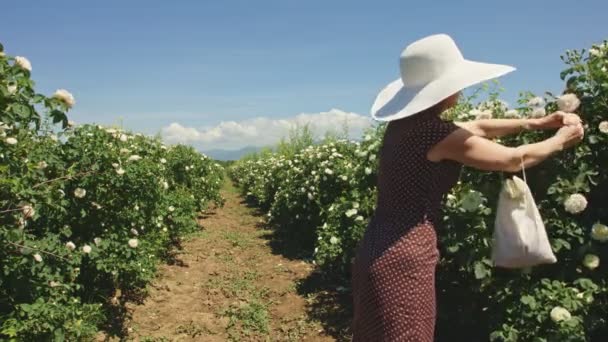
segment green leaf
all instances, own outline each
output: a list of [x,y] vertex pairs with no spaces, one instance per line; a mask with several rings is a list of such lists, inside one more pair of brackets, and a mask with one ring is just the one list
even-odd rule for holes
[[31,113],[31,112],[29,107],[25,105],[18,103],[11,106],[12,110],[17,116],[18,116],[24,119],[28,119]]
[[598,141],[598,137],[595,135],[591,135],[587,138],[589,139],[589,143],[592,144],[596,144]]
[[447,248],[448,252],[452,253],[456,253],[459,249],[459,246],[457,245],[452,245]]
[[64,329],[58,328],[54,330],[54,335],[55,341],[61,342],[65,340],[65,336],[63,330]]
[[528,306],[532,309],[536,308],[536,301],[534,297],[529,295],[525,295],[521,297],[520,301],[524,304]]
[[476,279],[481,279],[485,278],[488,274],[488,272],[485,265],[484,264],[480,262],[476,262],[474,267],[474,271]]

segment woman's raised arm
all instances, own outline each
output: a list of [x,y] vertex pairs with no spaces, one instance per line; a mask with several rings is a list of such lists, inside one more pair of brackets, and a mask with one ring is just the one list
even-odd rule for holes
[[579,116],[574,114],[559,111],[541,118],[504,119],[485,119],[463,122],[455,122],[456,125],[467,130],[477,136],[487,138],[494,138],[518,133],[525,129],[553,129],[561,127],[564,125],[575,125],[581,122]]
[[584,133],[582,125],[576,124],[561,127],[554,136],[538,143],[528,144],[515,147],[508,147],[476,135],[466,129],[460,128],[452,133],[429,150],[426,157],[431,161],[452,160],[482,170],[516,172],[522,168],[522,161],[525,168],[531,167],[541,162],[554,153],[571,146],[581,141]]

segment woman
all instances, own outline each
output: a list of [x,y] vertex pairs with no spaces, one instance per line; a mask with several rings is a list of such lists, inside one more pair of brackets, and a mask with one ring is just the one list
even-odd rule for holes
[[[433,341],[436,315],[435,296],[435,270],[438,259],[437,239],[434,227],[440,222],[438,215],[442,198],[457,181],[461,167],[465,165],[483,170],[515,172],[536,165],[553,154],[580,141],[584,131],[577,115],[558,112],[539,119],[493,119],[459,123],[444,122],[440,118],[440,113],[456,104],[461,90],[477,83],[503,75],[515,69],[509,66],[473,62],[464,59],[453,40],[448,35],[434,35],[411,44],[403,52],[400,60],[401,78],[387,86],[378,96],[372,108],[372,116],[379,121],[389,121],[380,153],[377,209],[358,248],[353,269],[354,318],[353,325],[353,341]],[[487,139],[516,133],[526,129],[558,129],[553,137],[537,143],[515,147],[506,147]]]

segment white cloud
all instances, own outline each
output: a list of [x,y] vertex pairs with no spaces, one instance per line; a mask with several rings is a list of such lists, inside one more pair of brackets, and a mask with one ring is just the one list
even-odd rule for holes
[[226,121],[212,127],[204,127],[200,128],[188,127],[176,122],[162,129],[162,137],[169,143],[181,143],[194,145],[206,150],[213,149],[237,149],[249,146],[270,146],[276,144],[282,137],[287,137],[294,128],[308,124],[315,137],[322,137],[327,131],[342,132],[344,125],[347,125],[350,138],[359,138],[364,130],[372,125],[371,118],[358,114],[337,109],[331,109],[330,111],[318,113],[302,113],[290,118],[280,119],[274,119],[263,117],[258,117],[241,121]]

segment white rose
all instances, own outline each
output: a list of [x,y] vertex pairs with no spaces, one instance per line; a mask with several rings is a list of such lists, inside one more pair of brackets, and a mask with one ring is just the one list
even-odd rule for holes
[[359,217],[358,215],[355,219],[355,221],[363,221],[364,219],[364,217],[359,215]]
[[482,197],[480,193],[476,191],[471,191],[464,195],[462,199],[461,206],[464,210],[472,212],[473,211],[477,210],[482,204]]
[[[68,127],[70,127],[71,128],[76,126],[76,122],[72,120],[68,120]],[[88,136],[92,136],[92,134],[88,133],[91,134]]]
[[561,96],[556,100],[559,110],[569,113],[571,113],[575,111],[580,105],[580,101],[576,95],[574,94],[566,94]]
[[351,217],[357,214],[358,212],[358,210],[353,208],[354,209],[347,210],[345,213],[345,214],[347,217]]
[[138,246],[138,239],[129,239],[128,242],[129,247],[133,248],[137,248]]
[[38,168],[40,169],[44,169],[48,167],[48,164],[44,161],[40,161],[38,164]]
[[539,97],[534,97],[528,101],[528,105],[532,107],[544,107],[545,105],[545,101],[543,98]]
[[17,85],[15,84],[11,84],[7,86],[7,91],[8,89],[9,94],[13,95],[14,94],[17,92]]
[[605,242],[608,241],[608,226],[604,225],[600,223],[597,223],[592,226],[591,237],[596,240],[601,242]]
[[129,161],[137,161],[141,159],[143,159],[138,155],[133,155],[129,157],[128,160]]
[[546,115],[546,111],[544,107],[537,107],[533,109],[530,115],[531,117],[536,118],[542,117]]
[[15,59],[15,65],[25,70],[32,71],[32,66],[30,62],[27,58],[21,56],[17,56],[13,59]]
[[556,306],[551,310],[550,315],[551,319],[555,322],[566,321],[571,319],[571,315],[569,311],[562,307]]
[[476,117],[480,115],[481,115],[482,111],[476,108],[475,108],[471,110],[470,110],[468,114],[472,116]]
[[95,239],[94,237],[94,242],[96,246],[99,246],[101,243],[102,239],[98,237],[96,237]]
[[76,249],[76,247],[74,243],[70,241],[65,244],[65,245],[67,249],[72,251]]
[[592,270],[598,267],[600,263],[600,260],[598,256],[594,254],[586,254],[583,260],[583,265],[589,269]]
[[601,52],[599,48],[594,46],[595,47],[590,48],[589,53],[590,57],[591,56],[597,57],[601,55]]
[[169,212],[172,212],[176,209],[172,206],[169,206],[168,208]]
[[310,193],[308,193],[308,199],[312,201],[314,198],[314,196]]
[[370,175],[372,173],[372,169],[368,167],[365,168],[365,173],[366,175]]
[[16,138],[10,137],[5,139],[5,142],[10,145],[14,145],[18,142]]
[[508,118],[518,118],[520,115],[518,111],[514,109],[512,109],[505,112],[505,117]]
[[35,209],[30,205],[28,204],[24,204],[21,209],[23,214],[25,218],[33,217],[35,213]]
[[598,128],[601,133],[608,134],[608,121],[603,121],[599,123]]
[[493,118],[493,114],[491,110],[487,109],[486,110],[480,111],[476,116],[476,120],[489,119]]
[[82,251],[86,254],[89,254],[92,250],[91,246],[87,245],[85,245],[82,247]]
[[162,183],[164,189],[166,190],[170,187],[169,186],[168,182],[164,181],[163,184]]
[[58,89],[53,95],[53,97],[63,102],[69,108],[73,107],[75,103],[75,99],[71,93],[64,89]]
[[333,236],[330,239],[330,244],[336,244],[340,241],[339,240],[337,237]]
[[137,236],[139,235],[138,231],[134,228],[131,228],[130,233],[136,236]]
[[327,168],[323,171],[327,174],[330,175],[334,174],[333,173],[333,171],[331,169]]
[[161,164],[164,164],[168,161],[164,158],[161,158],[160,161]]
[[371,162],[375,161],[376,157],[376,155],[373,155],[373,154],[369,156],[369,159]]
[[42,258],[40,254],[37,253],[33,255],[33,256],[35,260],[35,261],[40,262],[42,262]]
[[122,142],[126,142],[128,139],[127,135],[123,134],[122,133],[119,137],[119,140]]
[[347,181],[348,179],[348,177],[344,175],[342,177],[341,175],[341,179],[344,181]]
[[564,203],[565,210],[568,212],[573,214],[577,214],[585,210],[586,207],[588,202],[584,195],[580,194],[576,193],[578,194],[573,194],[568,197]]
[[118,175],[123,175],[125,172],[125,170],[121,167],[117,169],[116,172]]
[[81,188],[76,188],[74,191],[74,196],[78,198],[84,198],[86,195],[86,190]]

